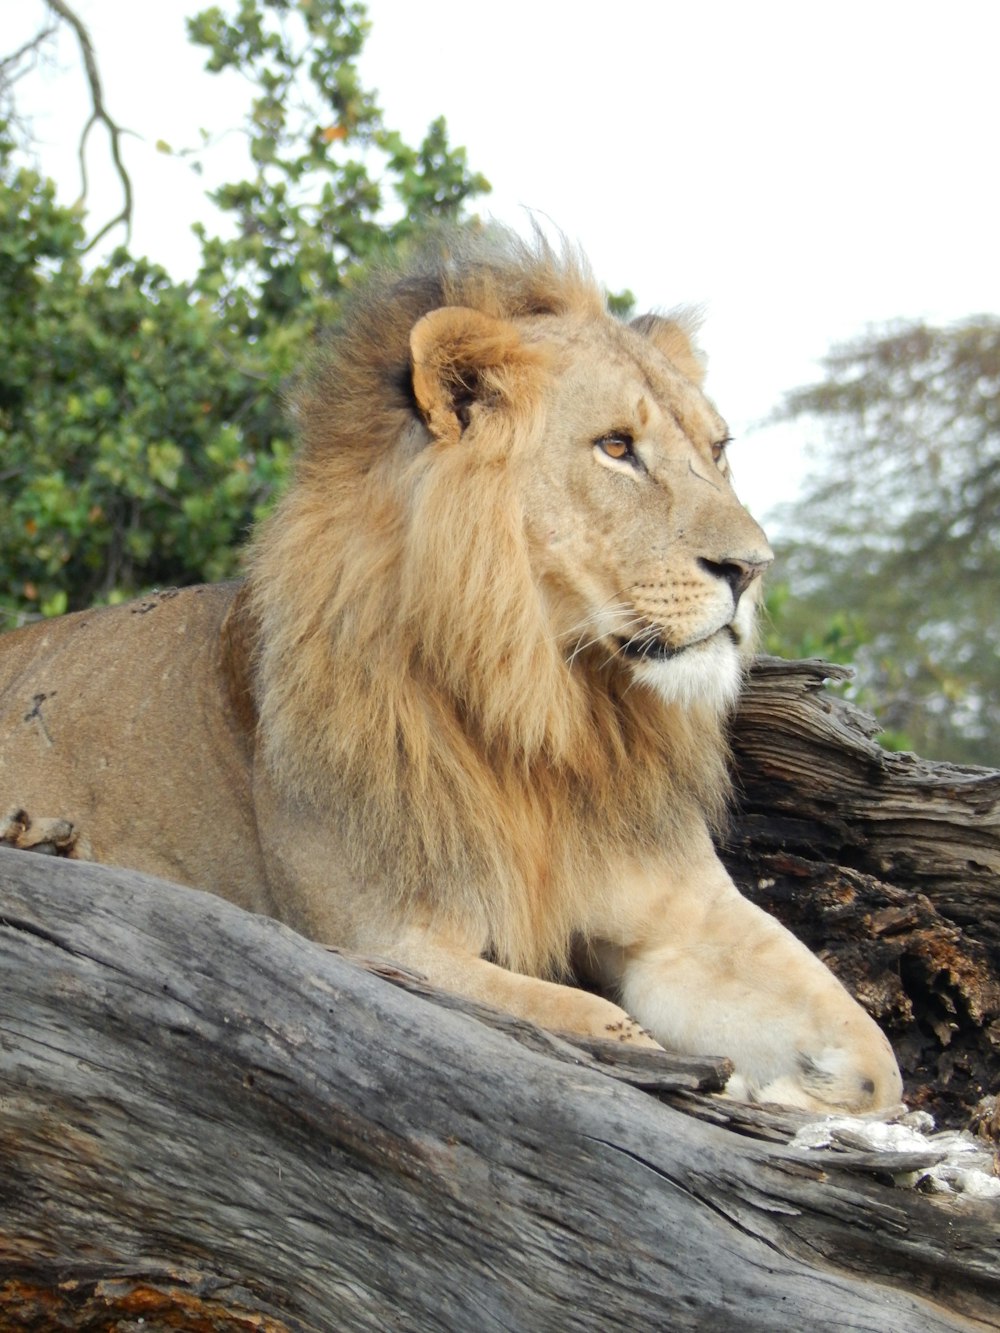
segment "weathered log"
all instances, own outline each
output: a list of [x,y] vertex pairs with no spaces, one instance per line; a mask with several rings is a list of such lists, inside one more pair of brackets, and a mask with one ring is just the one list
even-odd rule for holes
[[850,672],[830,663],[762,658],[757,661],[732,729],[739,797],[724,858],[744,892],[784,922],[827,962],[887,1030],[901,1064],[909,1104],[929,1109],[941,1124],[962,1125],[985,1095],[1000,1091],[1000,772],[927,761],[882,749],[874,739],[878,724],[850,704],[821,689],[825,679],[843,680]]
[[[3,849],[0,853],[0,1327],[17,1329],[138,1327],[230,1329],[602,1329],[620,1327],[929,1330],[995,1326],[1000,1305],[1000,1220],[994,1205],[935,1199],[882,1183],[884,1173],[920,1164],[913,1156],[815,1155],[708,1124],[627,1083],[628,1077],[671,1085],[670,1058],[647,1053],[625,1077],[608,1077],[593,1056],[516,1021],[423,993],[420,982],[387,968],[375,975],[271,922],[199,893],[101,867]],[[725,1072],[707,1062],[693,1082],[716,1085]]]
[[825,681],[839,682],[851,677],[850,669],[818,660],[789,661],[761,656],[756,661],[736,718],[733,735],[739,783],[744,793],[744,817],[754,841],[801,848],[832,863],[853,867],[901,887],[925,893],[939,912],[967,928],[970,935],[995,946],[1000,936],[1000,771],[927,761],[913,754],[888,751],[877,744],[878,722],[822,687]]

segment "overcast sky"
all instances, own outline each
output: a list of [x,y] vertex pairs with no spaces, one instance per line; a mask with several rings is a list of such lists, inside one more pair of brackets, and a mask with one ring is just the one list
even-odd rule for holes
[[[738,439],[733,456],[741,493],[759,516],[794,493],[803,469],[803,442],[797,433],[751,430],[788,390],[813,378],[824,349],[875,322],[914,315],[942,321],[999,309],[996,59],[1000,46],[1000,4],[995,0],[840,0],[837,5],[789,0],[628,0],[599,5],[565,0],[507,0],[500,6],[468,0],[369,0],[373,31],[363,60],[364,79],[379,90],[387,121],[415,142],[439,113],[495,189],[478,209],[522,229],[534,209],[582,244],[601,279],[612,289],[631,287],[643,308],[695,303],[705,309],[702,341],[710,362],[707,387]],[[206,214],[203,181],[153,148],[157,139],[193,146],[199,129],[239,125],[247,101],[242,84],[201,73],[201,55],[185,41],[183,19],[198,8],[197,0],[76,0],[76,9],[92,31],[112,115],[136,132],[127,149],[137,197],[133,245],[183,277],[197,260],[190,222]],[[21,87],[44,142],[41,164],[58,176],[67,203],[76,194],[75,139],[85,114],[83,85],[71,46],[62,46],[55,66]],[[8,51],[44,19],[44,0],[6,1],[1,46]],[[119,204],[105,192],[105,152],[94,142],[92,199],[110,215]]]

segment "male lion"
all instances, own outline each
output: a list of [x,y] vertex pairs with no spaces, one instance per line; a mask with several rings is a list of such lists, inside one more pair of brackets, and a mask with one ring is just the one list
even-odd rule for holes
[[[206,888],[334,946],[397,959],[446,987],[557,1029],[732,1058],[740,1092],[811,1108],[878,1109],[898,1102],[901,1083],[887,1040],[823,965],[778,924],[739,894],[714,853],[709,831],[726,796],[723,714],[738,692],[769,546],[729,485],[726,426],[699,389],[702,371],[681,323],[649,315],[626,325],[614,318],[581,259],[492,232],[449,241],[399,273],[374,280],[353,303],[295,409],[303,440],[293,483],[252,544],[246,584],[192,588],[34,626],[0,638],[0,808],[71,820],[77,854]],[[563,983],[571,962],[622,1005]]]

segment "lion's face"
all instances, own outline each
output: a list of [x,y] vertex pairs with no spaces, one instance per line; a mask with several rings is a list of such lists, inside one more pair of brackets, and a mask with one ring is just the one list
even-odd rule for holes
[[739,685],[741,657],[749,653],[761,572],[773,558],[765,537],[732,490],[725,454],[726,425],[693,381],[664,353],[663,346],[692,374],[699,370],[676,324],[646,319],[643,332],[610,324],[577,330],[558,347],[546,401],[543,439],[535,444],[524,475],[525,518],[537,576],[568,659],[587,652],[626,661],[636,680],[657,690],[667,701],[729,703]]
[[[422,318],[411,335],[415,394],[436,444],[434,465],[448,469],[439,489],[463,496],[474,513],[471,473],[491,473],[515,492],[535,585],[544,601],[551,636],[561,645],[565,661],[624,665],[636,681],[654,689],[668,702],[704,702],[720,708],[731,702],[739,686],[741,659],[749,653],[760,574],[773,558],[765,536],[738,500],[731,486],[725,454],[727,427],[697,386],[702,371],[683,330],[672,321],[647,316],[628,327],[609,317],[537,317],[503,322],[468,309],[442,308]],[[486,559],[492,533],[483,531],[480,551],[467,557],[470,567]]]

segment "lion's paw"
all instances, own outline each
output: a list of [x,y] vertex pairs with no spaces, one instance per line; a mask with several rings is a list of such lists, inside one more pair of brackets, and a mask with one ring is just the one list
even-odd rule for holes
[[863,1054],[841,1047],[828,1047],[813,1053],[797,1052],[789,1069],[765,1080],[757,1080],[738,1068],[727,1084],[725,1093],[737,1099],[752,1102],[770,1102],[826,1114],[836,1111],[863,1114],[875,1111],[885,1113],[896,1109],[902,1104],[902,1085],[895,1059],[885,1038],[879,1033],[882,1043],[872,1043],[872,1048]]
[[45,854],[65,856],[71,855],[77,843],[77,832],[73,823],[63,818],[47,818],[33,819],[21,807],[12,807],[0,816],[0,844],[23,850],[32,850]]
[[657,1049],[663,1048],[631,1015],[614,1003],[596,995],[569,987],[559,987],[556,992],[558,998],[555,1005],[547,1006],[547,1012],[535,1015],[542,1024],[554,1031],[575,1034],[592,1040],[616,1042],[633,1046]]
[[625,1014],[621,1019],[604,1024],[603,1038],[610,1040],[650,1048],[662,1049],[659,1043],[634,1019]]

